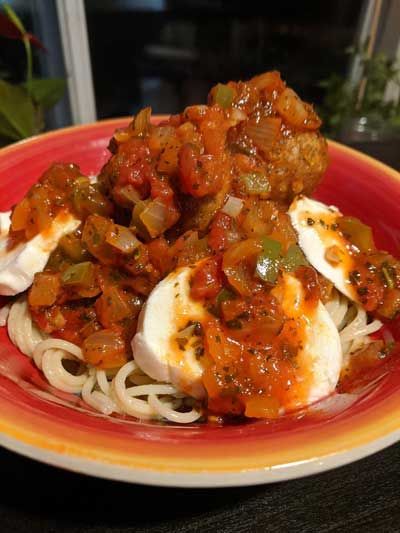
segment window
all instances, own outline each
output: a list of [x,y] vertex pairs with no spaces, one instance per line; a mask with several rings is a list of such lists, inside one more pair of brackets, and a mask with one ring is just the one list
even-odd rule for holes
[[209,88],[217,82],[250,77],[265,70],[278,69],[286,80],[306,99],[319,103],[323,94],[318,82],[334,71],[345,74],[348,68],[348,59],[344,49],[354,42],[363,5],[362,0],[347,2],[322,2],[315,0],[304,2],[270,2],[215,0],[194,0],[107,1],[85,0],[98,118],[104,118],[132,114],[145,105],[150,105],[155,113],[174,113],[191,104],[205,101]]

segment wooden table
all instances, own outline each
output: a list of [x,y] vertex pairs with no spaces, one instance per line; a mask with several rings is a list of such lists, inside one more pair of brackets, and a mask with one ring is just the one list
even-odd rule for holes
[[164,489],[100,480],[60,470],[31,461],[0,449],[1,486],[0,509],[0,529],[2,533],[24,532],[29,533],[125,533],[129,532],[180,533],[198,532],[205,533],[324,532],[400,532],[400,443],[368,458],[330,472],[307,478],[271,485],[243,488],[204,490]]

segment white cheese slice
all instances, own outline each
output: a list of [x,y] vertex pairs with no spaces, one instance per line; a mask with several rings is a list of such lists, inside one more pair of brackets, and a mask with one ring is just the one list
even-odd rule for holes
[[201,304],[190,297],[190,279],[194,269],[187,267],[182,267],[171,273],[154,288],[140,314],[137,332],[132,341],[132,347],[134,359],[144,372],[155,380],[174,384],[180,390],[196,398],[200,399],[204,397],[205,391],[201,381],[203,370],[201,363],[195,354],[197,336],[190,337],[184,348],[180,348],[176,339],[176,334],[186,327],[189,321],[198,322],[205,316],[206,312]]
[[288,273],[283,273],[272,293],[278,300],[286,317],[287,328],[294,327],[301,343],[296,358],[296,377],[298,382],[292,385],[288,392],[288,402],[285,406],[286,410],[296,409],[313,403],[331,394],[335,389],[339,379],[342,363],[342,350],[338,331],[326,308],[320,300],[311,305],[299,279]]
[[10,225],[10,213],[0,213],[0,295],[12,296],[24,291],[29,288],[33,281],[35,274],[43,270],[49,258],[50,254],[54,251],[62,237],[74,231],[81,222],[70,214],[65,212],[60,212],[53,220],[50,227],[37,235],[28,241],[20,243],[10,250],[7,249],[8,233]]
[[[322,203],[300,195],[292,203],[289,209],[289,214],[292,224],[298,235],[299,245],[309,262],[317,271],[334,284],[337,289],[343,294],[355,302],[356,297],[349,278],[350,273],[353,269],[354,261],[350,254],[345,241],[338,231],[333,229],[336,219],[342,214],[335,206],[328,206]],[[329,253],[332,249],[338,258],[338,262],[328,261]]]

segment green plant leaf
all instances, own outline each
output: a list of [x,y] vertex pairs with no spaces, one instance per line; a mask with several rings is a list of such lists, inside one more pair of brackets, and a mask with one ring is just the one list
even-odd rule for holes
[[4,138],[14,140],[12,141],[16,141],[21,138],[17,131],[12,127],[5,117],[1,114],[0,115],[0,138]]
[[13,9],[12,10],[11,6],[5,3],[4,5],[3,3],[3,8],[9,18],[20,31],[23,34],[27,33],[20,19]]
[[43,108],[49,108],[55,105],[60,100],[64,93],[66,84],[65,80],[58,78],[50,78],[46,79],[32,79],[29,86],[29,91],[36,104],[43,106]]
[[23,87],[5,82],[4,80],[0,80],[0,114],[9,125],[9,130],[14,129],[20,139],[28,137],[35,133],[35,111],[33,103],[28,93]]

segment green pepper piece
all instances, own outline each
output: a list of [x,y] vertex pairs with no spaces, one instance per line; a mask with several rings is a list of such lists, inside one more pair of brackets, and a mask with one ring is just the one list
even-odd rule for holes
[[234,96],[234,91],[231,87],[222,84],[218,84],[215,91],[214,102],[224,109],[225,109],[231,106]]
[[79,236],[72,234],[68,234],[61,239],[59,243],[59,248],[70,258],[74,261],[78,262],[82,262],[83,260],[88,258],[88,254],[87,250],[84,246]]
[[299,246],[296,244],[291,244],[289,247],[287,252],[282,262],[283,269],[289,272],[296,270],[300,266],[305,266],[309,265],[307,260]]
[[269,181],[265,175],[261,173],[253,172],[255,173],[250,173],[241,175],[239,179],[248,194],[253,195],[251,194],[258,195],[258,194],[262,195],[270,193],[271,189],[271,185]]
[[216,298],[216,303],[219,308],[223,301],[226,301],[231,300],[236,298],[236,295],[230,290],[226,288],[223,288],[218,294]]
[[368,252],[374,249],[374,244],[372,231],[370,227],[364,224],[357,218],[348,216],[344,216],[337,219],[337,223],[344,236],[362,252]]
[[94,276],[93,268],[93,264],[90,262],[82,262],[69,267],[62,273],[61,278],[63,284],[71,286],[77,285],[82,286],[89,286],[92,284]]
[[282,259],[281,254],[282,247],[281,243],[267,237],[262,238],[263,252],[258,257],[256,267],[256,274],[264,281],[274,284],[277,279]]

